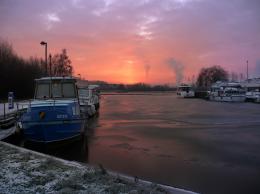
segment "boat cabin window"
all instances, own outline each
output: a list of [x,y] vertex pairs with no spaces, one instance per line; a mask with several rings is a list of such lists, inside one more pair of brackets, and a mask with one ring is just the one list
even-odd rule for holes
[[75,90],[74,83],[64,83],[62,84],[63,86],[63,97],[66,98],[75,98],[76,96],[76,92]]
[[56,83],[52,83],[52,96],[53,98],[57,98],[62,97],[62,88],[60,83],[58,82]]
[[179,89],[177,90],[182,91],[189,92],[191,88],[189,87],[179,87]]
[[75,84],[70,82],[66,82],[56,81],[56,80],[51,83],[37,83],[35,98],[39,99],[56,98],[75,98],[77,97],[75,88]]
[[81,89],[77,90],[79,91],[79,96],[81,96],[88,97],[89,95],[89,90],[87,89]]
[[260,90],[259,91],[260,88],[256,87],[248,87],[247,90],[249,92],[259,92]]
[[50,84],[46,83],[40,83],[42,84],[38,84],[37,87],[36,94],[36,98],[49,98],[50,96]]

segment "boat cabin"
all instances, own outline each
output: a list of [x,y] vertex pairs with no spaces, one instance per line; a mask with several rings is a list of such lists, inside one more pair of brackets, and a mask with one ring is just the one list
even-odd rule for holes
[[210,100],[228,102],[241,102],[245,101],[245,91],[241,85],[240,83],[232,82],[225,82],[217,81],[216,83],[211,86],[211,90],[209,94],[209,98]]
[[195,95],[194,89],[191,85],[183,84],[181,86],[180,84],[177,88],[177,94],[178,96],[186,98],[187,97],[194,97]]
[[260,78],[253,78],[255,79],[250,79],[246,80],[242,83],[244,88],[246,89],[246,99],[249,101],[260,102]]
[[75,83],[76,83],[76,79],[69,77],[43,77],[45,78],[36,79],[35,95],[35,99],[42,99],[61,98],[77,98],[77,91]]

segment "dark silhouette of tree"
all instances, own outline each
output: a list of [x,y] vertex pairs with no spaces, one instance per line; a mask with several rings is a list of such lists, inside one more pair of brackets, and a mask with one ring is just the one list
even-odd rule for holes
[[52,59],[52,75],[55,76],[72,76],[73,70],[73,68],[71,64],[71,61],[68,56],[67,53],[66,49],[62,49],[62,52],[59,54],[55,54]]
[[213,67],[203,68],[201,69],[197,80],[197,86],[200,88],[208,89],[211,85],[217,81],[227,81],[228,79],[228,75],[227,71],[222,68],[223,67],[217,66],[211,66]]
[[38,78],[44,75],[44,70],[40,67],[41,62],[39,59],[33,58],[26,60],[18,56],[13,50],[11,45],[7,42],[0,39],[0,98],[6,100],[9,91],[14,92],[16,98],[30,98],[33,96],[34,88],[34,79]]

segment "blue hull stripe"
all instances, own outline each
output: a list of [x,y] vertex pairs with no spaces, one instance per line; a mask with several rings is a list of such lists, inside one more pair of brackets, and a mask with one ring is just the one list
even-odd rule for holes
[[70,140],[76,138],[80,136],[80,134],[76,134],[78,135],[71,136],[67,138],[55,140],[48,141],[44,140],[40,141],[42,140],[38,140],[30,139],[30,141],[40,143],[53,143],[63,141]]

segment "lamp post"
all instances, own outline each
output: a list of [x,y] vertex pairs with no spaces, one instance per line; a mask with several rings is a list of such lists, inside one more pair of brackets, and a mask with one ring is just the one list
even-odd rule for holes
[[49,54],[49,76],[52,77],[52,56],[53,55]]
[[48,73],[47,72],[48,67],[47,62],[47,42],[42,41],[39,43],[43,46],[45,46],[45,71],[46,77]]

